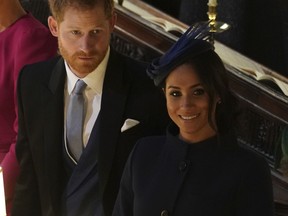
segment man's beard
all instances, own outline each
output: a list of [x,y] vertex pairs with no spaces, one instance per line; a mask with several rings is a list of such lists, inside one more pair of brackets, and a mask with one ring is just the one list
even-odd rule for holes
[[[96,51],[92,52],[86,53],[82,51],[79,51],[73,54],[74,55],[69,55],[69,54],[66,49],[62,46],[62,44],[60,40],[58,40],[59,50],[59,51],[62,56],[67,62],[70,67],[71,70],[79,74],[86,74],[90,73],[96,69],[102,60],[99,59],[99,56]],[[88,61],[81,61],[79,60],[79,56],[84,57],[93,57],[93,61],[92,59]]]

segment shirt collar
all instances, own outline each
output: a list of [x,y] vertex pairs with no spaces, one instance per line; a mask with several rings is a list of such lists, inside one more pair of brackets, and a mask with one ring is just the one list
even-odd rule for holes
[[[87,85],[89,87],[98,94],[102,94],[103,85],[104,81],[104,78],[107,66],[110,53],[110,47],[108,47],[108,49],[104,58],[102,61],[95,70],[90,73],[85,77],[83,79],[84,81]],[[78,79],[79,79],[71,70],[66,61],[64,61],[65,63],[65,67],[67,74],[67,86],[68,94],[71,94]]]

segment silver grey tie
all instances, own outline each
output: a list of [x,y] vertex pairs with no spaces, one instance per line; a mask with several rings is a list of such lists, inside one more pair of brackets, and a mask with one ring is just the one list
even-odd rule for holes
[[83,149],[83,133],[84,111],[84,103],[83,90],[85,89],[86,85],[84,81],[80,80],[78,80],[72,93],[70,99],[67,112],[67,123],[66,127],[67,131],[67,139],[69,150],[72,155],[76,161],[78,161],[82,153]]

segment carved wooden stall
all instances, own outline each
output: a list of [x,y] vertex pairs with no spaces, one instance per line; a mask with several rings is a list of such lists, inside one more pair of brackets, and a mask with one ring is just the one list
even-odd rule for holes
[[[288,99],[287,95],[280,93],[256,80],[247,75],[238,65],[231,65],[228,61],[237,61],[229,59],[225,59],[227,55],[240,57],[243,64],[249,64],[256,68],[263,70],[278,79],[288,86],[287,78],[283,77],[276,73],[228,48],[216,41],[215,42],[216,51],[221,56],[229,73],[230,82],[233,92],[239,100],[243,113],[241,117],[241,131],[238,131],[238,138],[240,143],[243,147],[255,152],[267,159],[271,167],[271,171],[273,179],[274,193],[274,198],[276,210],[276,215],[288,215],[288,143],[287,139],[288,135]],[[147,20],[148,15],[156,16],[173,23],[182,28],[187,29],[186,25],[176,20],[154,8],[138,0],[125,0],[122,6],[115,2],[116,11],[118,15],[117,24],[112,39],[112,45],[121,52],[131,56],[145,61],[149,61],[153,58],[160,55],[164,52],[177,40],[177,36],[164,30],[157,25],[153,24],[149,18]]]

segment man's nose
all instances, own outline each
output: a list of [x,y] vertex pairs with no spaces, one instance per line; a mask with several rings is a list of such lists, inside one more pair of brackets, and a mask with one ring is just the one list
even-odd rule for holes
[[94,41],[92,37],[88,35],[83,35],[80,41],[80,49],[84,51],[88,51],[93,45]]

